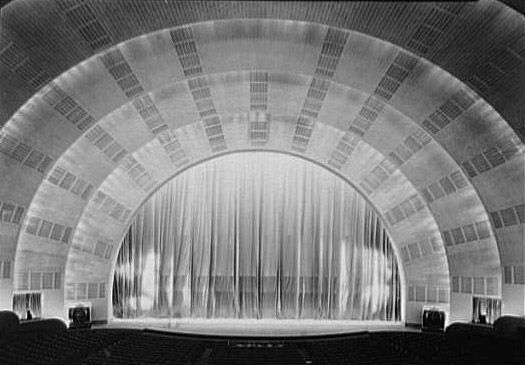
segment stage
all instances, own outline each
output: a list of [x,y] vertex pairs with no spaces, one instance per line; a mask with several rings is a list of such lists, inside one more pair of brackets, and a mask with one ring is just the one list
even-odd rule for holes
[[405,327],[404,323],[400,322],[370,321],[315,320],[292,320],[286,319],[280,320],[268,319],[175,319],[142,318],[129,320],[115,319],[110,320],[104,327],[111,328],[129,328],[158,330],[188,334],[213,335],[255,337],[300,337],[318,335],[340,334],[367,331],[401,331],[412,330]]

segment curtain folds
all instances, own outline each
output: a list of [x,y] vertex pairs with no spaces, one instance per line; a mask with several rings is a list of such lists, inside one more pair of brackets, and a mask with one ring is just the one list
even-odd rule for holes
[[493,324],[496,319],[501,316],[501,299],[496,298],[480,297],[473,297],[473,311],[472,322],[477,323]]
[[42,302],[41,297],[42,297],[41,293],[36,292],[34,293],[21,293],[13,295],[13,310],[20,318],[27,319],[27,310],[31,311],[33,318],[41,318],[41,312]]
[[195,318],[263,318],[312,319],[399,320],[401,295],[399,274],[390,239],[377,215],[364,198],[343,180],[317,165],[289,156],[270,153],[244,153],[217,158],[189,169],[167,183],[146,201],[138,211],[121,246],[114,276],[113,299],[114,316],[118,318],[158,317]]

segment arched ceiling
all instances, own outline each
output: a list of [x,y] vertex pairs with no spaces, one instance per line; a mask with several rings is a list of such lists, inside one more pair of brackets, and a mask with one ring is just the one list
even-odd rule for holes
[[[501,296],[503,270],[523,270],[524,175],[523,157],[525,25],[524,17],[498,2],[455,3],[239,2],[51,1],[17,0],[3,9],[0,48],[0,76],[7,86],[2,88],[0,154],[0,201],[15,206],[0,253],[16,260],[16,277],[35,269],[58,268],[65,271],[66,299],[79,299],[79,284],[106,282],[121,238],[134,211],[154,189],[186,167],[217,155],[253,149],[265,149],[295,154],[323,165],[344,177],[368,198],[384,218],[403,260],[407,282],[449,289],[449,278],[483,278],[485,294]],[[26,213],[15,224],[16,206]],[[18,278],[14,289],[32,286]]]
[[[337,28],[354,30],[402,47],[429,60],[447,71],[473,88],[506,119],[523,139],[523,113],[519,113],[520,106],[508,100],[508,95],[513,100],[523,100],[523,16],[499,2],[488,0],[471,3],[400,3],[385,4],[381,2],[321,2],[262,2],[194,1],[159,1],[93,0],[88,1],[48,0],[41,1],[17,0],[2,9],[2,51],[13,43],[7,56],[17,55],[2,69],[2,79],[8,77],[11,85],[18,86],[16,96],[5,98],[1,121],[5,122],[32,94],[46,83],[92,55],[129,39],[161,29],[210,20],[252,18],[294,20],[328,25]],[[17,62],[31,56],[22,69],[17,68]],[[9,77],[12,70],[20,77]],[[33,71],[36,78],[30,80]]]

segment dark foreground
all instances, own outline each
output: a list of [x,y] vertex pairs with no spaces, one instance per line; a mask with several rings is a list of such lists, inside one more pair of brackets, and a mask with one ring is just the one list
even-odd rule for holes
[[492,337],[461,332],[452,334],[419,332],[362,332],[353,334],[296,338],[261,338],[217,337],[175,334],[148,330],[120,329],[79,329],[34,335],[18,335],[0,340],[0,364],[7,364],[431,364],[435,363],[444,364],[525,364],[525,347],[521,340],[496,339]]

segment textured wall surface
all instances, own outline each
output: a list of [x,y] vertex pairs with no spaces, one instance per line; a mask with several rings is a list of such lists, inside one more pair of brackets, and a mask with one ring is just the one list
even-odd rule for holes
[[214,156],[251,150],[269,150],[295,155],[319,164],[343,177],[366,197],[384,218],[401,264],[406,288],[406,321],[418,322],[421,306],[438,306],[450,312],[450,318],[469,320],[472,295],[503,298],[503,313],[525,314],[524,161],[525,20],[522,15],[494,0],[464,3],[227,2],[17,0],[2,9],[0,48],[0,308],[9,308],[12,292],[43,291],[45,315],[65,316],[67,304],[85,300],[93,303],[95,318],[106,319],[112,272],[121,240],[137,207],[156,189],[179,172]]

